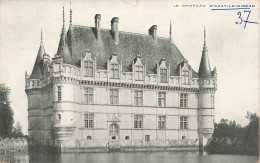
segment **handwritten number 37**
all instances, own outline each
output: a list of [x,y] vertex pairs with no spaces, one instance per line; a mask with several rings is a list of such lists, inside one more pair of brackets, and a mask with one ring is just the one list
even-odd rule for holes
[[234,23],[238,24],[242,24],[244,22],[245,23],[244,28],[245,29],[246,28],[246,24],[249,23],[254,23],[259,24],[256,22],[252,22],[248,21],[249,17],[251,13],[250,9],[249,11],[244,10],[244,13],[248,13],[247,18],[246,20],[243,20],[241,16],[241,12],[238,12],[237,15],[238,15],[238,19],[240,19],[240,21]]

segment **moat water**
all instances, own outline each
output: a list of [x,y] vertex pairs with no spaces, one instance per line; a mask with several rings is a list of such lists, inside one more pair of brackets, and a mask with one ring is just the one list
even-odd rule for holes
[[196,152],[185,152],[149,152],[127,153],[76,153],[54,154],[40,154],[16,153],[0,154],[0,162],[3,163],[255,163],[259,160],[257,156],[251,156],[229,155],[215,155],[207,154],[206,152],[202,153]]

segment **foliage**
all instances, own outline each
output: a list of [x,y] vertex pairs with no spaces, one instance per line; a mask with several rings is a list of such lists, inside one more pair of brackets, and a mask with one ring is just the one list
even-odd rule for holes
[[15,126],[13,126],[14,122],[13,115],[14,114],[12,109],[10,105],[9,96],[10,92],[10,88],[9,88],[3,84],[0,84],[0,137],[15,137],[15,138],[24,136],[22,132],[22,128],[19,122],[17,122]]
[[13,111],[11,107],[10,106],[9,96],[10,92],[10,88],[6,87],[4,84],[0,84],[0,137],[8,136],[12,134],[12,126],[14,122],[13,115]]
[[257,151],[257,154],[259,154],[259,117],[255,112],[254,114],[249,112],[247,112],[247,114],[246,118],[250,121],[248,125],[245,128],[244,135],[245,146],[246,148],[250,148],[249,150],[252,152]]
[[226,119],[221,119],[220,123],[218,124],[214,124],[215,130],[214,128],[213,138],[209,145],[209,146],[206,147],[206,151],[210,152],[211,153],[234,154],[238,154],[257,155],[259,154],[259,118],[257,114],[248,112],[246,117],[249,121],[249,124],[244,127],[242,127],[234,121],[230,121]]
[[22,132],[22,128],[19,122],[18,121],[14,127],[13,126],[12,136],[16,138],[20,137],[24,137],[24,134]]

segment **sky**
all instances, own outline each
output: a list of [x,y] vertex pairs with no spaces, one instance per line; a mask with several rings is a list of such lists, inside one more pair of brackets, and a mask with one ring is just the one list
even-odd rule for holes
[[[221,118],[226,118],[230,120],[234,120],[243,126],[249,122],[245,117],[247,111],[259,113],[259,25],[248,23],[244,30],[244,23],[240,24],[234,23],[239,21],[238,12],[241,11],[241,16],[244,21],[248,14],[242,10],[225,10],[214,11],[207,7],[181,7],[185,4],[201,4],[205,5],[214,4],[230,4],[225,1],[218,2],[216,1],[163,1],[133,0],[109,1],[77,0],[72,2],[73,18],[73,24],[85,26],[94,26],[94,17],[97,13],[101,14],[101,28],[110,29],[110,22],[113,16],[119,17],[119,30],[136,33],[148,34],[148,29],[153,25],[158,25],[157,35],[163,37],[169,38],[169,23],[172,19],[172,35],[173,41],[195,71],[198,71],[203,43],[203,30],[206,25],[208,53],[212,70],[216,65],[218,76],[218,89],[216,93],[215,106],[215,121],[219,122]],[[43,30],[43,39],[46,52],[52,57],[57,52],[58,44],[62,26],[62,8],[64,4],[65,10],[66,28],[68,30],[70,1],[62,0],[48,0],[44,1],[20,0],[0,0],[0,83],[4,83],[11,88],[10,100],[12,101],[11,106],[14,111],[15,122],[19,121],[22,125],[24,134],[27,134],[28,123],[27,98],[25,91],[25,72],[31,73],[36,58],[40,43],[40,31]],[[251,13],[249,19],[251,21],[259,22],[259,7],[250,8]],[[250,4],[254,4],[259,6],[256,1],[232,1],[233,5]]]

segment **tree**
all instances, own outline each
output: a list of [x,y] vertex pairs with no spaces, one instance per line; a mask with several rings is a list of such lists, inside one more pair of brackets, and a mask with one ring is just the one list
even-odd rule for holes
[[3,84],[0,84],[0,137],[10,136],[8,135],[12,134],[12,126],[14,122],[13,115],[13,111],[11,107],[10,106],[9,96],[10,92],[10,88],[9,88]]
[[238,124],[234,121],[230,121],[226,119],[221,119],[220,123],[219,124],[215,123],[215,127],[213,135],[213,137],[220,138],[220,139],[228,137],[233,139],[234,138],[241,137],[243,134],[243,128]]
[[12,136],[16,138],[21,137],[23,137],[24,136],[22,132],[22,128],[20,124],[20,122],[17,122],[15,126],[13,128]]
[[247,112],[247,116],[245,117],[249,120],[249,124],[246,126],[245,127],[245,131],[244,136],[245,134],[245,140],[246,144],[245,145],[250,147],[253,151],[258,151],[255,153],[260,153],[258,152],[259,150],[259,118],[257,114],[255,113]]
[[215,127],[213,135],[213,139],[210,143],[210,145],[205,149],[209,152],[214,153],[233,154],[237,154],[258,155],[259,153],[259,118],[257,114],[255,113],[247,112],[246,118],[249,120],[249,124],[247,126],[243,127],[242,127],[234,121],[230,121],[226,119],[221,119],[220,123],[215,123],[214,126]]

